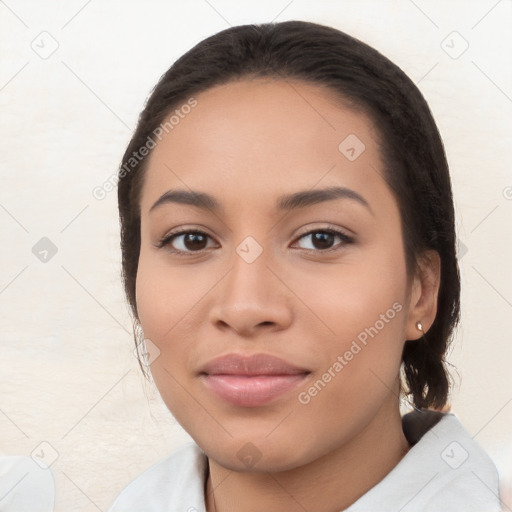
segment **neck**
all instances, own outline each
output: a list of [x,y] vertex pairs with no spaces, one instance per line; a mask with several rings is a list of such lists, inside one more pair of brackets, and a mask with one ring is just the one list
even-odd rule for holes
[[369,424],[348,442],[307,465],[283,472],[275,473],[235,472],[221,466],[209,458],[209,475],[206,488],[206,503],[208,512],[254,512],[264,510],[270,512],[315,510],[317,512],[330,512],[344,510],[379,482],[394,468],[407,452],[410,447],[403,433],[400,414],[395,398],[392,402],[393,408],[383,406]]

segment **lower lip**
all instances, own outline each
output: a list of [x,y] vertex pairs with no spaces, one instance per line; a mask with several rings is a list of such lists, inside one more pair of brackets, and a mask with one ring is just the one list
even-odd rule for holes
[[212,390],[215,394],[224,400],[234,405],[244,407],[255,407],[263,405],[273,400],[284,393],[298,386],[305,378],[308,374],[278,375],[261,375],[251,376],[229,375],[205,375],[203,380],[208,388]]

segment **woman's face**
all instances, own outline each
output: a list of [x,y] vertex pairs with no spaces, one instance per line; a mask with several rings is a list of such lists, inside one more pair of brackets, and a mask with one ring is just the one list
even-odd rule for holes
[[[350,442],[378,417],[398,414],[398,378],[404,340],[418,338],[414,305],[419,296],[413,283],[408,286],[398,206],[384,180],[376,133],[367,117],[343,107],[327,90],[311,84],[257,79],[214,87],[196,96],[197,105],[178,120],[152,151],[141,195],[141,249],[136,285],[138,314],[146,339],[151,341],[152,375],[167,407],[208,456],[230,469],[281,470],[306,464]],[[163,238],[168,244],[157,247]]]

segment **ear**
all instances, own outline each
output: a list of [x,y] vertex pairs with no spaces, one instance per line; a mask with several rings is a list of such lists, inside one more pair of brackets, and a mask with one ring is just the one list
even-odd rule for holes
[[419,339],[423,334],[416,326],[417,321],[421,321],[423,332],[426,333],[434,322],[437,312],[437,302],[440,284],[441,268],[441,260],[438,252],[434,250],[427,250],[420,256],[417,269],[411,285],[411,289],[407,323],[405,332],[406,340],[412,340]]

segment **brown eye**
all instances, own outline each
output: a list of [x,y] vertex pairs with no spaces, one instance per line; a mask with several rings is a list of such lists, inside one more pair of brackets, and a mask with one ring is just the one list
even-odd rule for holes
[[[298,240],[309,239],[310,240],[309,247],[300,247],[304,249],[322,251],[333,249],[339,246],[353,242],[352,238],[339,231],[328,229],[330,230],[320,230],[312,231],[301,236]],[[342,241],[336,244],[335,243],[337,238]]]
[[159,249],[165,246],[169,246],[170,251],[180,253],[188,253],[199,252],[207,248],[208,248],[208,242],[211,237],[205,233],[198,231],[184,231],[172,234],[164,238],[158,245]]
[[327,249],[331,248],[336,238],[334,234],[325,232],[319,232],[312,234],[312,243],[315,248],[320,249]]
[[201,250],[205,248],[207,244],[207,237],[202,234],[198,233],[190,233],[183,235],[183,244],[187,250]]

